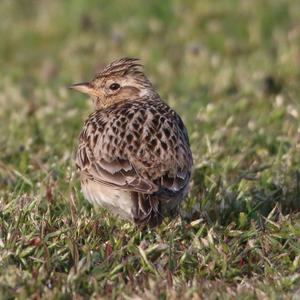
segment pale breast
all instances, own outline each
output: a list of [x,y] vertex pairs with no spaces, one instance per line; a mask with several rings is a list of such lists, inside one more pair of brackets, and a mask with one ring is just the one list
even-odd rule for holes
[[114,189],[88,179],[81,182],[81,188],[84,195],[87,200],[93,205],[103,207],[107,209],[111,212],[121,217],[121,218],[133,221],[132,211],[133,209],[133,204],[130,193],[126,191]]

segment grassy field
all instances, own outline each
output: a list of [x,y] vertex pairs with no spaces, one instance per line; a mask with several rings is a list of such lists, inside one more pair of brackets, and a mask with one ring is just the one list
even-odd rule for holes
[[[0,5],[0,292],[0,299],[87,299],[196,299],[300,299],[300,130],[299,123],[300,101],[300,2],[295,0],[153,1],[115,1],[1,0]],[[75,145],[83,121],[91,111],[91,105],[85,96],[71,92],[66,88],[69,84],[88,79],[106,63],[124,56],[141,57],[147,73],[164,99],[181,114],[189,130],[195,163],[190,195],[181,211],[181,218],[163,224],[159,228],[142,233],[129,224],[113,217],[103,210],[95,211],[82,197],[73,161]]]

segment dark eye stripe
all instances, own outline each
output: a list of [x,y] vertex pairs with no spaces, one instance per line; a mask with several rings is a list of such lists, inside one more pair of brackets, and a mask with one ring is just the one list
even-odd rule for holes
[[116,90],[120,88],[120,85],[117,83],[113,83],[108,87],[112,90]]

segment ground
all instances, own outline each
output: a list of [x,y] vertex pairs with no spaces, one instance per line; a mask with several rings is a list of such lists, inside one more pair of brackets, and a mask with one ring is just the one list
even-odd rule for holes
[[[299,168],[300,130],[299,126],[300,94],[300,2],[292,0],[156,1],[114,1],[2,0],[0,4],[0,229],[0,299],[40,299],[84,299],[90,297],[97,299],[229,299],[300,299],[300,175]],[[79,81],[87,80],[106,63],[124,56],[139,57],[159,93],[183,118],[189,131],[194,158],[194,167],[190,194],[177,219],[166,222],[156,229],[143,232],[101,210],[95,211],[82,197],[73,159],[76,140],[83,122],[91,110],[90,102],[85,96],[69,91],[66,86]]]

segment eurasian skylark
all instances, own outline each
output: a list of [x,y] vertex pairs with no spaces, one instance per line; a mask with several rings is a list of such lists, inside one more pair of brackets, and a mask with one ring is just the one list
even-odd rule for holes
[[104,207],[113,213],[138,225],[148,225],[152,227],[160,224],[164,216],[173,216],[179,205],[186,195],[191,174],[192,158],[187,131],[179,115],[162,101],[150,82],[142,71],[137,59],[129,58],[123,58],[108,65],[89,82],[75,84],[70,87],[91,96],[95,109],[85,122],[79,138],[79,143],[76,155],[76,164],[80,172],[80,176],[82,191],[85,197],[90,203]]

